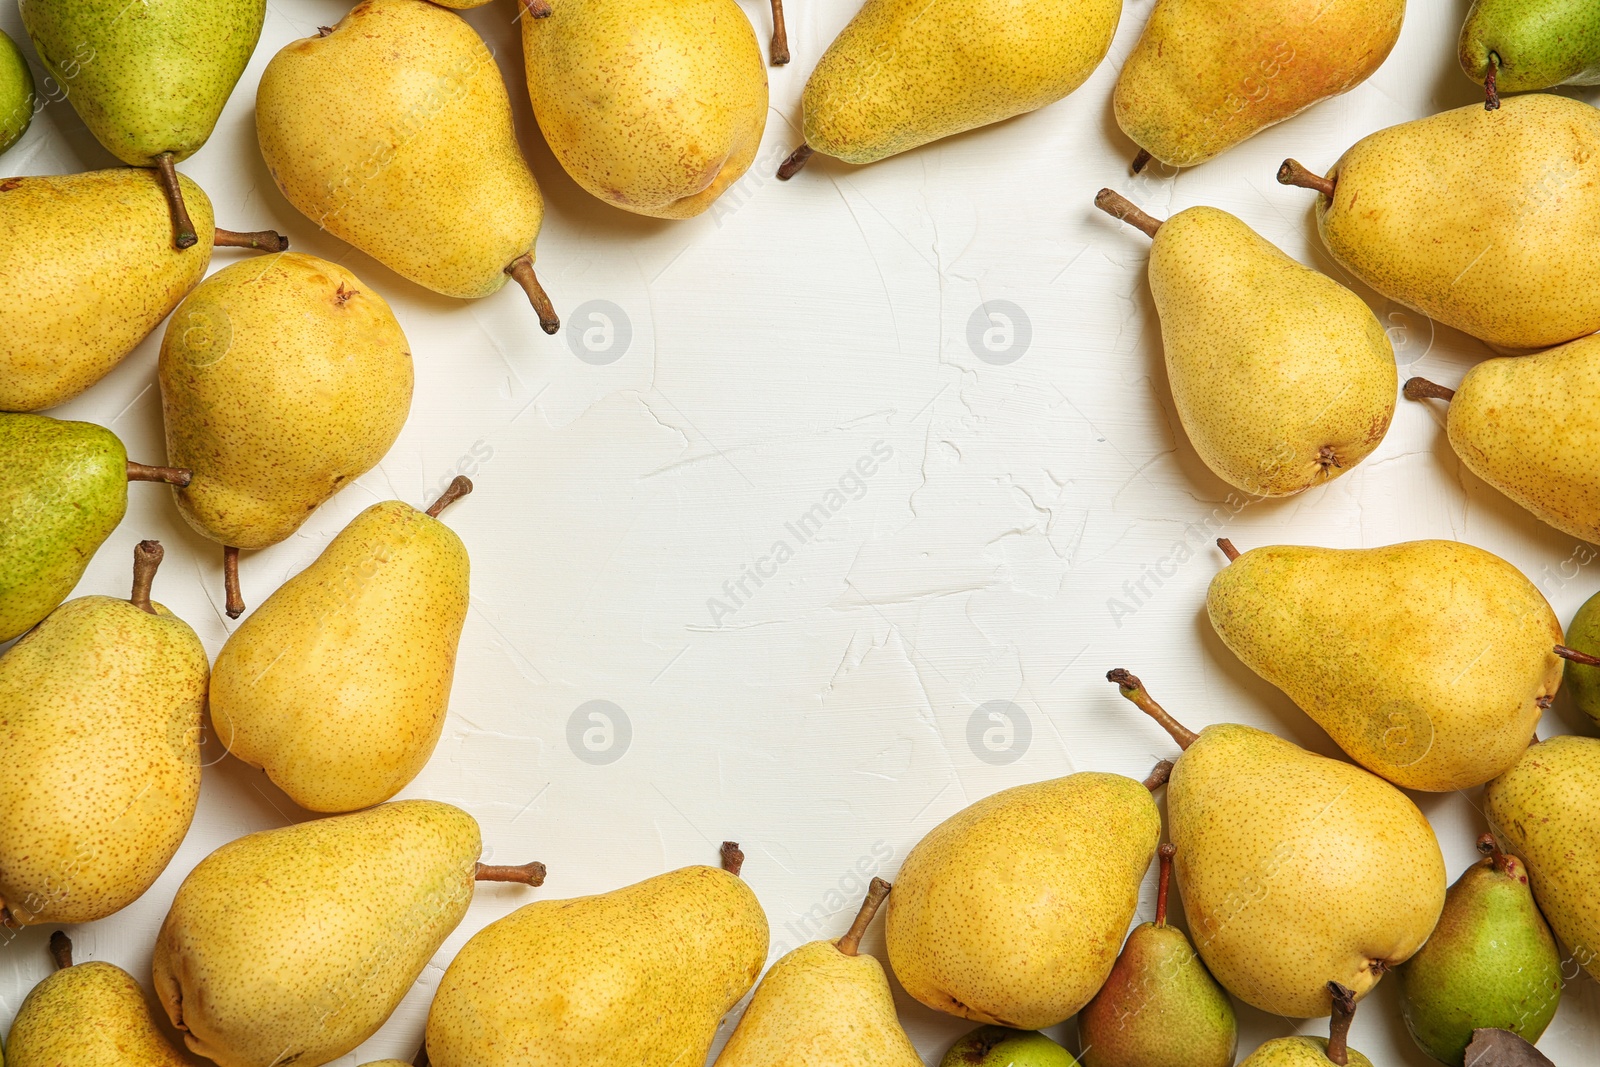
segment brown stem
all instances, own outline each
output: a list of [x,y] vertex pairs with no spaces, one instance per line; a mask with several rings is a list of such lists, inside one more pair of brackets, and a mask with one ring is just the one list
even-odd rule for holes
[[413,1061],[413,1067],[431,1067],[431,1065],[425,1042],[419,1049]]
[[128,461],[126,467],[126,476],[129,481],[146,481],[161,482],[180,487],[187,487],[192,479],[192,470],[162,466],[154,466]]
[[1571,662],[1593,667],[1600,666],[1600,658],[1585,653],[1564,645],[1555,645],[1553,651],[1558,657]]
[[1311,171],[1292,158],[1284,160],[1277,173],[1277,180],[1281,184],[1311,189],[1328,198],[1333,199],[1336,186],[1335,181]]
[[745,854],[736,842],[730,841],[724,841],[721,846],[720,853],[721,868],[734,876],[740,876],[745,859]]
[[786,65],[791,59],[789,48],[782,0],[771,0],[771,7],[773,23],[773,31],[770,50],[770,62],[772,66]]
[[194,226],[188,214],[175,166],[175,159],[170,151],[157,156],[155,160],[163,190],[168,202],[169,212],[174,229],[174,245],[180,250],[194,246],[198,240]]
[[1484,86],[1485,90],[1485,103],[1484,107],[1486,111],[1493,111],[1501,107],[1497,89],[1497,70],[1499,63],[1499,58],[1497,54],[1491,51],[1488,57],[1488,62]]
[[541,328],[549,335],[555,334],[560,328],[560,321],[548,296],[539,282],[533,268],[531,254],[524,253],[506,267],[504,272],[513,278],[524,290],[540,321]]
[[1124,197],[1110,189],[1102,188],[1097,194],[1094,202],[1097,207],[1116,218],[1138,228],[1148,236],[1154,238],[1162,222],[1146,213]]
[[874,917],[891,891],[891,884],[882,878],[874,877],[870,882],[868,892],[858,913],[847,933],[835,943],[841,954],[852,957],[858,955],[861,940]]
[[245,607],[240,586],[238,567],[239,549],[233,546],[224,546],[224,557],[225,610],[229,619],[236,619],[243,614]]
[[1454,397],[1455,391],[1420,377],[1414,377],[1407,380],[1403,388],[1403,393],[1406,398],[1413,401],[1431,398],[1449,401]]
[[48,947],[54,963],[58,970],[65,970],[73,967],[73,946],[70,938],[64,931],[56,930],[50,937]]
[[475,881],[518,883],[539,888],[544,882],[548,871],[542,862],[534,861],[520,866],[490,865],[477,862],[474,875]]
[[1171,842],[1161,844],[1158,850],[1159,863],[1157,903],[1155,921],[1156,927],[1165,926],[1172,861],[1177,848]]
[[164,549],[158,540],[143,540],[135,547],[132,592],[129,601],[137,608],[153,615],[157,614],[151,602],[151,592],[154,576],[164,556]]
[[1490,859],[1493,868],[1503,874],[1508,873],[1509,869],[1508,857],[1501,849],[1492,833],[1483,833],[1475,844],[1479,852]]
[[788,181],[804,167],[814,153],[814,149],[808,143],[802,143],[782,162],[776,173],[778,180]]
[[1148,695],[1139,679],[1125,669],[1118,668],[1108,672],[1107,679],[1117,685],[1121,695],[1159,723],[1185,751],[1200,736],[1185,728]]
[[549,0],[522,0],[522,6],[529,17],[536,19],[542,19],[550,17],[553,13],[553,8]]
[[1173,761],[1163,759],[1156,764],[1150,773],[1141,783],[1152,793],[1167,784],[1174,767]]
[[426,509],[426,514],[433,518],[438,518],[445,509],[455,502],[473,491],[473,483],[465,476],[457,475],[445,491],[433,504]]
[[1237,560],[1240,554],[1229,538],[1217,538],[1217,545],[1230,562]]
[[289,250],[289,238],[271,230],[240,232],[217,228],[214,231],[213,246],[247,248],[270,252],[283,252]]
[[1145,167],[1152,161],[1152,157],[1149,151],[1141,148],[1134,158],[1131,164],[1131,172],[1136,175],[1140,174]]
[[1352,1022],[1356,1004],[1353,991],[1337,982],[1331,981],[1327,985],[1332,997],[1332,1018],[1330,1024],[1330,1034],[1326,1054],[1328,1059],[1339,1067],[1346,1067],[1348,1060],[1348,1033]]

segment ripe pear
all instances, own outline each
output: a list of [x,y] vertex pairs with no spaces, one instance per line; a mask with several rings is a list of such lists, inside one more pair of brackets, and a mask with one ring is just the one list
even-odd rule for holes
[[1079,1010],[1105,982],[1137,906],[1139,886],[1160,841],[1160,818],[1149,787],[1121,775],[1086,772],[1000,791],[963,809],[930,831],[905,859],[887,910],[887,948],[892,967],[906,991],[925,1005],[966,1019],[1024,1030],[1056,1025]]
[[461,809],[434,801],[404,801],[246,836],[214,851],[181,884],[154,946],[153,975],[156,992],[172,1024],[185,1033],[187,1048],[225,1067],[269,1067],[289,1063],[315,1067],[349,1053],[382,1025],[465,914],[477,880],[514,881],[536,886],[544,879],[542,864],[511,868],[480,865],[481,840],[477,823]]
[[952,1046],[941,1061],[940,1067],[1078,1067],[1078,1061],[1064,1048],[1044,1035],[1035,1031],[1022,1031],[996,1026],[983,1026],[967,1034]]
[[381,460],[398,435],[409,411],[414,378],[408,341],[385,300],[341,266],[309,255],[285,253],[231,266],[211,276],[183,301],[167,326],[160,354],[159,373],[169,463],[194,471],[189,486],[173,490],[181,514],[196,531],[225,546],[228,615],[236,619],[245,607],[237,585],[237,550],[268,547],[291,535],[320,504]]
[[1232,561],[1214,577],[1207,595],[1207,611],[1215,631],[1242,662],[1284,691],[1359,764],[1404,788],[1449,792],[1481,784],[1505,770],[1521,756],[1562,680],[1561,625],[1540,591],[1514,566],[1482,549],[1452,541],[1428,540],[1361,550],[1273,545],[1238,555],[1229,542],[1222,545]]
[[1388,970],[1409,958],[1425,943],[1442,910],[1446,888],[1445,864],[1431,826],[1411,800],[1389,783],[1351,764],[1317,755],[1264,731],[1237,724],[1212,725],[1197,734],[1183,727],[1152,699],[1135,676],[1119,669],[1108,674],[1121,693],[1164,727],[1185,751],[1173,767],[1167,793],[1168,831],[1176,848],[1174,870],[1198,950],[1212,974],[1232,995],[1261,1010],[1297,1019],[1329,1014],[1328,974],[1364,997]]
[[764,64],[753,30],[735,0],[684,0],[667,6],[647,0],[548,0],[550,15],[521,18],[527,84],[535,115],[554,156],[581,187],[608,203],[639,214],[674,220],[698,215],[744,174],[758,152],[769,99]]
[[1237,1043],[1237,1021],[1229,998],[1204,967],[1184,932],[1166,923],[1170,875],[1175,846],[1167,842],[1158,849],[1160,862],[1156,919],[1133,929],[1105,985],[1078,1015],[1081,1057],[1084,1067],[1233,1067]]
[[1361,1053],[1348,1047],[1347,1038],[1357,1000],[1351,990],[1336,982],[1328,982],[1332,1000],[1332,1016],[1329,1039],[1300,1036],[1280,1038],[1266,1042],[1241,1063],[1239,1067],[1330,1067],[1372,1067],[1371,1061]]
[[1582,605],[1569,624],[1565,641],[1567,651],[1582,654],[1577,656],[1563,655],[1569,660],[1564,672],[1566,684],[1574,705],[1600,725],[1600,657],[1600,628],[1600,593],[1596,593]]
[[1377,131],[1350,148],[1324,179],[1289,159],[1279,171],[1278,181],[1317,190],[1318,231],[1334,259],[1369,286],[1393,300],[1491,344],[1513,349],[1539,348],[1571,341],[1600,329],[1600,211],[1590,209],[1591,191],[1600,181],[1600,110],[1578,101],[1545,93],[1510,98],[1495,112],[1473,105]]
[[84,597],[65,602],[0,658],[0,849],[0,921],[7,925],[90,922],[116,912],[141,896],[164,870],[186,834],[196,808],[200,783],[199,733],[208,677],[207,655],[192,628],[150,599],[151,584],[163,554],[159,542],[145,540],[136,547],[132,598]]
[[1394,413],[1397,376],[1392,345],[1368,304],[1333,279],[1299,264],[1228,212],[1196,206],[1160,223],[1108,188],[1095,198],[1102,210],[1145,231],[1152,239],[1147,276],[1161,323],[1169,381],[1180,420],[1204,463],[1224,481],[1255,496],[1288,496],[1326,483],[1359,463],[1381,442]]
[[0,155],[17,143],[29,128],[34,112],[36,99],[33,78],[25,57],[12,39],[0,30]]
[[729,842],[724,845],[724,869],[701,866],[682,868],[608,893],[575,899],[534,902],[485,927],[468,941],[442,977],[426,1023],[426,1054],[434,1067],[669,1067],[704,1063],[722,1016],[748,992],[763,966],[769,939],[767,920],[755,895],[736,874],[743,855]]
[[1600,979],[1600,900],[1594,889],[1600,882],[1600,739],[1561,735],[1530,746],[1518,763],[1486,787],[1483,804],[1492,830],[1526,865],[1534,898],[1553,931],[1568,950],[1572,960],[1593,976]]
[[128,0],[18,0],[19,12],[41,58],[91,132],[117,158],[135,167],[158,167],[171,212],[172,242],[180,249],[193,246],[209,226],[194,227],[185,208],[187,198],[174,167],[205,144],[257,43],[265,16],[266,0],[172,0],[134,5]]
[[1590,85],[1600,81],[1600,8],[1588,0],[1474,0],[1462,28],[1457,51],[1462,68],[1472,80],[1486,87],[1486,107],[1499,107],[1498,91],[1539,90],[1562,84]]
[[444,8],[411,0],[362,0],[331,29],[287,45],[268,63],[257,92],[256,127],[263,158],[284,196],[313,222],[418,284],[450,297],[477,298],[494,294],[512,277],[525,288],[546,333],[555,333],[560,322],[533,272],[533,252],[544,214],[541,193],[517,145],[506,88],[490,50],[463,18]]
[[1406,0],[1357,0],[1340,3],[1305,3],[1300,0],[1232,0],[1158,0],[1139,40],[1123,64],[1112,100],[1117,124],[1142,150],[1136,171],[1150,158],[1175,167],[1195,166],[1324,99],[1344,93],[1366,80],[1385,60],[1399,36]]
[[0,643],[21,635],[55,609],[74,589],[92,557],[126,512],[128,481],[160,481],[178,485],[188,482],[190,471],[129,462],[122,442],[112,431],[91,423],[62,421],[30,414],[0,414],[0,567]]
[[1448,400],[1447,433],[1451,446],[1469,470],[1553,527],[1589,542],[1600,541],[1600,478],[1591,459],[1600,447],[1600,424],[1588,418],[1600,402],[1600,338],[1588,337],[1538,353],[1485,360],[1472,367],[1455,391],[1418,377],[1407,381],[1404,394],[1411,399],[1435,398]]
[[458,644],[468,608],[469,560],[461,540],[437,517],[448,504],[471,491],[471,481],[460,476],[426,513],[396,500],[372,505],[355,518],[308,568],[285,583],[228,638],[213,668],[209,707],[216,734],[236,757],[260,769],[300,806],[318,812],[354,811],[389,799],[417,775],[435,748],[446,715]]
[[140,986],[126,971],[105,962],[73,963],[71,940],[59,930],[50,939],[50,948],[58,970],[30,991],[10,1028],[9,1067],[107,1067],[114,1064],[130,1067],[190,1067],[191,1061],[172,1045],[158,1027]]
[[1121,15],[1121,0],[1066,0],[1062,4],[1035,0],[984,0],[958,7],[932,7],[924,0],[869,0],[831,44],[808,79],[802,97],[804,143],[782,164],[777,177],[791,178],[816,151],[855,164],[869,163],[940,139],[1041,108],[1070,94],[1087,79],[1106,55]]
[[1403,984],[1402,1011],[1408,1028],[1419,1047],[1440,1062],[1461,1067],[1475,1029],[1503,1028],[1536,1043],[1557,1010],[1562,985],[1560,953],[1529,889],[1527,872],[1518,859],[1501,851],[1490,833],[1479,838],[1478,849],[1486,858],[1468,868],[1448,892],[1439,924],[1425,946],[1400,968],[1397,975]]

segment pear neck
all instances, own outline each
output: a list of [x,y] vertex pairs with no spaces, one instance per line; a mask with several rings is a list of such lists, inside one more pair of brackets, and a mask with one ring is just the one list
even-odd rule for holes
[[1199,735],[1183,726],[1147,693],[1139,679],[1126,670],[1119,668],[1108,672],[1107,679],[1118,686],[1120,694],[1160,724],[1185,751],[1197,740]]
[[1169,888],[1173,857],[1177,848],[1171,842],[1161,844],[1158,850],[1159,866],[1155,926],[1166,927]]
[[741,876],[745,855],[736,841],[723,841],[720,850],[720,865],[724,871],[737,877]]
[[489,865],[480,862],[475,865],[474,881],[514,883],[537,887],[544,883],[547,871],[545,865],[541,862],[534,861],[523,865],[515,866]]
[[1339,983],[1330,981],[1328,986],[1332,999],[1332,1013],[1326,1057],[1338,1067],[1348,1067],[1348,1035],[1355,1009],[1355,997],[1353,991]]
[[153,615],[157,613],[152,603],[151,596],[154,576],[164,556],[164,549],[158,540],[143,540],[135,547],[132,591],[130,601],[134,607]]
[[1095,206],[1117,219],[1132,225],[1153,239],[1163,223],[1141,209],[1119,193],[1107,188],[1102,188],[1095,197]]
[[891,884],[881,878],[874,877],[871,882],[867,894],[859,911],[848,931],[835,945],[844,956],[853,957],[859,954],[860,943],[868,927],[891,891]]
[[472,482],[465,476],[457,475],[451,482],[445,492],[427,508],[425,513],[432,518],[438,519],[443,511],[458,500],[472,492],[474,487]]

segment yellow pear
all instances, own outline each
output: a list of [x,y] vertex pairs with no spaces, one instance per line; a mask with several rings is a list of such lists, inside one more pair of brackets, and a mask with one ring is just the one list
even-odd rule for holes
[[1600,110],[1571,99],[1543,93],[1509,98],[1494,112],[1476,104],[1378,131],[1356,143],[1323,178],[1289,159],[1279,171],[1279,182],[1316,189],[1318,227],[1325,245],[1341,265],[1381,294],[1488,343],[1514,349],[1547,347],[1600,330],[1600,210],[1594,210],[1592,192],[1600,180]]
[[766,956],[769,934],[766,918],[754,894],[736,874],[743,855],[730,843],[724,845],[725,869],[697,866],[680,869],[602,895],[532,903],[482,929],[463,947],[440,981],[426,1026],[426,1053],[433,1067],[677,1067],[704,1063],[721,1018],[752,987]]
[[1288,496],[1330,481],[1363,460],[1381,441],[1394,414],[1397,374],[1389,338],[1366,303],[1335,280],[1299,264],[1231,214],[1211,207],[1192,207],[1161,223],[1107,188],[1096,197],[1097,206],[1153,237],[1147,275],[1161,323],[1168,376],[1175,406],[1187,434],[1207,467],[1229,484],[1257,496]]
[[1173,767],[1167,791],[1168,833],[1176,849],[1174,870],[1197,950],[1214,977],[1236,997],[1261,1010],[1295,1019],[1325,1016],[1332,1010],[1327,982],[1336,981],[1364,997],[1389,969],[1409,958],[1429,937],[1445,904],[1446,876],[1441,850],[1428,820],[1400,790],[1361,768],[1309,752],[1269,733],[1239,724],[1210,725],[1197,735],[1174,720],[1126,670],[1108,674],[1122,694],[1162,725],[1185,751]]
[[320,813],[350,811],[386,801],[413,779],[434,751],[446,715],[458,644],[468,607],[469,557],[459,538],[436,517],[450,502],[472,490],[469,480],[460,476],[426,513],[396,500],[374,504],[355,518],[308,568],[285,583],[228,638],[213,668],[209,707],[217,737],[240,759],[261,769],[300,806]]
[[1239,1067],[1373,1067],[1366,1055],[1348,1047],[1348,1033],[1353,1017],[1356,1000],[1351,990],[1336,982],[1328,982],[1333,1014],[1328,1039],[1297,1035],[1273,1039],[1264,1043],[1241,1063]]
[[199,731],[207,684],[208,660],[199,638],[187,624],[150,599],[151,585],[163,551],[158,541],[142,541],[135,550],[133,592],[129,600],[94,595],[65,602],[0,657],[0,924],[85,923],[111,915],[139,898],[164,870],[185,837],[195,811],[200,787]]
[[447,296],[478,299],[498,291],[510,276],[525,288],[546,333],[555,333],[560,322],[533,272],[533,252],[544,214],[541,193],[517,145],[506,88],[489,47],[461,17],[443,7],[414,0],[362,0],[332,28],[284,46],[266,66],[257,92],[256,129],[263,158],[284,196],[309,219],[416,283]]
[[834,1067],[842,1062],[867,1067],[921,1067],[923,1062],[900,1025],[884,970],[874,957],[859,952],[861,938],[892,887],[886,881],[874,877],[864,903],[848,932],[836,941],[814,941],[789,952],[768,970],[730,1039],[715,1062],[715,1067]]
[[760,48],[750,24],[735,0],[682,0],[668,5],[646,0],[548,0],[549,15],[521,18],[527,84],[536,118],[555,157],[580,186],[608,203],[643,215],[676,219],[699,215],[747,170],[759,148],[768,106],[767,83]]
[[1222,546],[1233,561],[1212,579],[1206,608],[1219,637],[1248,667],[1284,691],[1357,762],[1397,785],[1418,790],[1455,791],[1484,783],[1509,767],[1521,756],[1562,680],[1561,625],[1543,595],[1518,569],[1489,552],[1458,542],[1432,540],[1350,550],[1289,546],[1264,547],[1239,555],[1227,541]]
[[963,809],[930,831],[905,859],[887,909],[887,945],[890,962],[905,991],[929,1007],[972,1020],[1026,1030],[1056,1025],[1085,1005],[1106,981],[1136,910],[1140,883],[1154,856],[1160,836],[1160,817],[1149,787],[1122,775],[1085,772],[1001,791]]

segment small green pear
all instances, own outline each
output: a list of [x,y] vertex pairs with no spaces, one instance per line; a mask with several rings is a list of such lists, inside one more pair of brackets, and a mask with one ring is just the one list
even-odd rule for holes
[[945,1054],[939,1067],[1078,1067],[1078,1061],[1064,1048],[1041,1033],[1034,1031],[1023,1031],[997,1026],[983,1026],[962,1037]]
[[1175,846],[1167,842],[1158,849],[1160,863],[1155,920],[1133,929],[1105,985],[1079,1013],[1080,1058],[1085,1067],[1233,1067],[1237,1043],[1237,1021],[1229,998],[1206,969],[1186,935],[1166,922],[1169,883]]
[[1423,948],[1397,970],[1403,987],[1402,1012],[1409,1031],[1423,1051],[1443,1063],[1461,1067],[1475,1029],[1505,1029],[1536,1043],[1557,1010],[1562,986],[1560,953],[1529,889],[1527,872],[1517,857],[1502,853],[1491,833],[1481,836],[1477,847],[1486,858],[1468,868],[1448,892],[1439,923]]
[[1569,650],[1582,654],[1577,657],[1569,656],[1564,675],[1566,685],[1574,703],[1578,709],[1600,725],[1600,657],[1600,611],[1600,593],[1596,593],[1582,605],[1569,624],[1564,644]]
[[1600,8],[1588,0],[1474,0],[1461,29],[1458,52],[1462,68],[1472,80],[1486,87],[1486,106],[1491,109],[1499,107],[1498,91],[1538,90],[1564,84],[1590,85],[1600,81]]
[[33,78],[25,57],[12,39],[0,30],[0,155],[18,142],[29,127],[35,110],[36,102]]
[[1329,1039],[1300,1036],[1280,1038],[1266,1042],[1241,1063],[1239,1067],[1330,1067],[1372,1067],[1371,1061],[1361,1053],[1348,1047],[1347,1039],[1355,1008],[1356,998],[1352,991],[1336,982],[1327,983],[1332,999],[1332,1014]]

